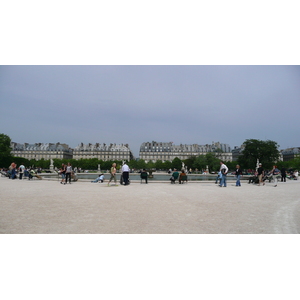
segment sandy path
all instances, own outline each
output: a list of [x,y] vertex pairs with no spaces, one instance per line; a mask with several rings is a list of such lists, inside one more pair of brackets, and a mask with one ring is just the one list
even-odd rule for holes
[[96,184],[88,182],[77,182],[70,185],[61,185],[57,181],[37,180],[11,180],[1,177],[0,182],[0,233],[110,233],[138,233],[142,234],[149,233],[153,234],[166,233],[176,234],[187,233],[209,234],[216,233],[300,233],[300,181],[288,181],[284,183],[280,182],[275,189],[271,183],[260,187],[242,182],[242,187],[235,187],[230,182],[226,188],[221,188],[210,182],[192,183],[181,185],[172,185],[168,183],[153,183],[147,184],[133,183],[129,186],[114,186],[108,187],[104,184]]

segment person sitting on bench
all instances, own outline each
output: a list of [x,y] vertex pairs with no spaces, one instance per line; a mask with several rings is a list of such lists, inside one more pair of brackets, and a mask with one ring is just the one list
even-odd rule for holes
[[182,170],[179,176],[179,184],[184,183],[185,180],[187,183],[187,176],[184,170]]
[[148,174],[145,169],[143,169],[140,175],[141,179],[141,184],[143,179],[144,179],[147,185],[148,181],[147,183],[148,175]]
[[170,179],[171,181],[171,185],[173,182],[174,184],[176,180],[177,180],[179,176],[179,173],[178,172],[175,168],[174,171]]

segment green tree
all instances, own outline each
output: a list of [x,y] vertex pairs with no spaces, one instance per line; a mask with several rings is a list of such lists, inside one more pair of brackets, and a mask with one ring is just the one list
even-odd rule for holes
[[164,170],[168,171],[168,170],[172,168],[172,162],[170,161],[166,161],[162,164],[164,165]]
[[155,167],[155,163],[151,160],[146,164],[146,168],[149,169],[154,169]]
[[[218,153],[222,153],[218,151],[217,153],[213,153],[209,152],[205,155],[206,161],[206,166],[208,166],[210,172],[214,171],[219,170],[220,166],[220,159],[218,157]],[[220,149],[219,149],[219,150],[223,151]]]
[[258,140],[254,139],[247,139],[244,143],[244,150],[242,151],[242,155],[237,159],[242,168],[248,168],[253,169],[256,167],[257,159],[262,163],[265,168],[271,168],[273,164],[277,162],[280,156],[280,153],[278,149],[279,145],[274,141],[269,140],[265,141]]
[[0,167],[6,167],[6,168],[11,164],[12,160],[11,150],[10,143],[11,145],[11,140],[9,136],[4,134],[0,134]]
[[186,159],[183,161],[184,163],[188,168],[189,170],[190,168],[195,169],[195,167],[194,167],[197,156],[193,156],[189,157],[188,159]]
[[[226,166],[227,166],[229,170],[233,171],[236,170],[236,165],[238,165],[238,162],[237,161],[233,161],[231,162],[226,162]],[[220,165],[219,166],[220,168]]]
[[182,161],[177,157],[175,157],[172,162],[172,166],[173,170],[175,167],[177,170],[181,170],[182,166]]
[[164,169],[164,162],[163,164],[162,160],[157,160],[155,163],[155,167],[157,170],[161,170]]
[[204,155],[200,155],[196,158],[195,162],[194,167],[200,171],[202,170],[206,170],[206,169],[208,165],[209,172],[215,171],[219,170],[220,166],[220,159],[217,158],[215,153],[209,152]]
[[194,168],[197,169],[199,170],[197,171],[202,171],[200,170],[205,169],[207,161],[206,162],[206,158],[205,155],[199,155],[196,159],[194,164]]
[[28,166],[30,166],[29,160],[25,158],[21,157],[13,157],[12,160],[13,161],[16,163],[17,167],[18,167],[22,164],[27,167]]
[[278,167],[281,168],[283,166],[287,169],[289,169],[300,170],[300,157],[297,157],[293,159],[288,161],[278,163]]
[[137,168],[138,170],[145,169],[146,168],[146,164],[145,160],[141,159],[140,158],[137,162]]

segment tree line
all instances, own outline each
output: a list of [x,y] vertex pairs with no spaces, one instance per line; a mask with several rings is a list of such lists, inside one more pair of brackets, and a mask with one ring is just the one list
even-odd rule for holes
[[[247,139],[243,145],[243,150],[237,161],[225,162],[229,169],[230,170],[235,170],[235,166],[239,164],[243,170],[256,169],[257,159],[259,159],[265,169],[271,169],[275,163],[280,169],[283,165],[285,168],[300,169],[300,157],[294,159],[286,162],[279,161],[280,153],[278,149],[279,145],[274,141],[264,141],[253,139]],[[183,162],[188,169],[197,170],[200,172],[208,168],[210,172],[215,172],[219,170],[220,166],[219,151],[215,152],[209,152],[204,155],[194,156],[184,160],[181,160],[177,157],[171,161],[164,161],[159,160],[155,162],[151,161],[147,162],[141,159],[137,160],[132,160],[128,162],[129,167],[136,170],[145,169],[167,170],[176,168],[177,170],[181,170]],[[50,159],[43,159],[37,160],[33,159],[29,160],[25,158],[12,156],[10,145],[11,141],[10,137],[4,134],[0,134],[0,168],[7,168],[13,161],[19,166],[21,163],[27,167],[31,166],[36,168],[49,169],[50,163]],[[102,171],[105,170],[109,170],[113,162],[117,163],[117,168],[121,168],[122,164],[122,161],[107,161],[99,160],[96,158],[82,159],[77,160],[73,159],[53,159],[54,168],[60,168],[62,163],[67,164],[69,161],[73,167],[80,168],[84,170],[97,170],[99,164]]]

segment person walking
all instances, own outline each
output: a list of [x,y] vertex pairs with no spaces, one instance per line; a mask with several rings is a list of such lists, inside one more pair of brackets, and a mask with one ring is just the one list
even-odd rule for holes
[[219,186],[222,187],[223,184],[225,188],[227,185],[226,178],[227,180],[228,167],[223,163],[225,162],[220,161],[220,166],[221,164],[220,170],[222,174],[222,176],[221,181]]
[[69,162],[66,168],[66,177],[65,182],[66,180],[65,185],[68,181],[69,178],[69,184],[71,184],[71,177],[72,171],[72,167],[70,163],[71,162]]
[[274,185],[275,183],[274,187],[277,187],[278,179],[277,181],[277,176],[278,176],[280,172],[276,165],[274,165],[272,170],[271,171],[272,176],[274,181]]
[[264,186],[265,184],[265,182],[263,182],[264,170],[261,163],[259,163],[259,166],[257,170],[258,180],[258,185],[259,187],[262,182]]
[[117,185],[116,182],[116,170],[117,172],[116,167],[116,163],[113,163],[111,168],[110,170],[110,174],[111,176],[107,185],[108,187],[110,183],[112,180],[114,180],[115,184],[116,185]]
[[240,179],[242,175],[242,171],[239,165],[236,165],[236,170],[235,174],[237,179],[236,184],[236,186],[241,186]]
[[124,186],[129,185],[128,179],[129,181],[129,175],[130,169],[126,162],[125,161],[122,167],[122,175],[124,183]]

